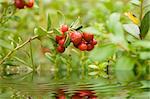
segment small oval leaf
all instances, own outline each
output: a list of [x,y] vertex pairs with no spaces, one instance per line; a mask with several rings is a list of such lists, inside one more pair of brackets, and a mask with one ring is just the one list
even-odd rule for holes
[[141,24],[140,29],[141,34],[140,34],[142,38],[146,38],[145,37],[147,34],[149,30],[150,26],[150,11],[148,12],[147,12],[142,20]]

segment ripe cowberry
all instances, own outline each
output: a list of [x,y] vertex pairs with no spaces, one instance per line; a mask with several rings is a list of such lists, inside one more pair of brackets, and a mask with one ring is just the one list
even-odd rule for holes
[[73,42],[74,45],[77,45],[81,43],[82,39],[82,34],[78,33],[80,32],[75,31],[75,32],[70,33],[70,37],[72,42]]
[[28,1],[24,4],[29,8],[32,8],[34,4],[34,0],[26,0]]
[[84,32],[83,35],[84,40],[88,42],[92,40],[93,40],[94,36],[93,34]]
[[94,39],[89,42],[89,43],[93,45],[96,45],[97,43],[98,42]]
[[58,36],[58,34],[55,38],[55,39],[58,44],[59,40],[60,40],[64,38],[64,36]]
[[87,49],[87,45],[84,43],[82,43],[78,45],[78,48],[82,51],[88,50]]
[[94,47],[95,46],[91,44],[87,44],[87,51],[91,51]]
[[57,49],[58,52],[63,53],[65,50],[66,49],[62,46],[58,46]]
[[65,95],[61,95],[57,97],[55,98],[57,99],[66,99],[66,96]]
[[90,96],[90,99],[97,99],[97,96]]
[[59,40],[58,44],[61,46],[64,46],[65,41],[64,37],[63,39]]
[[83,99],[83,97],[82,97],[77,94],[74,95],[70,98],[73,99]]
[[96,45],[97,43],[97,42],[94,38],[93,41],[93,43],[91,44]]
[[68,27],[67,25],[62,25],[61,28],[61,32],[65,33],[66,32],[67,32],[69,28]]
[[16,8],[23,9],[25,5],[25,4],[24,0],[15,0],[14,5],[15,3]]

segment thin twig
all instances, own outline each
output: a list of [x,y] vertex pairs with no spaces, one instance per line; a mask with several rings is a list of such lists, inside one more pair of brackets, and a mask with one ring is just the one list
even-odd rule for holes
[[10,57],[15,51],[21,48],[27,44],[28,43],[35,39],[36,39],[40,36],[34,36],[30,38],[20,45],[15,48],[11,51],[0,61],[0,65],[4,63],[6,59]]

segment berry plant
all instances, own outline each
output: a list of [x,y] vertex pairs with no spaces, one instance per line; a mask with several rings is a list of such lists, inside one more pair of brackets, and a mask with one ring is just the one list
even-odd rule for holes
[[[14,99],[52,99],[71,99],[103,99],[107,99],[111,98],[118,99],[132,98],[136,99],[136,97],[132,97],[132,94],[139,94],[145,96],[149,96],[148,92],[150,76],[149,77],[150,67],[150,0],[0,0],[0,81],[1,79],[0,86],[0,98],[6,95],[10,96]],[[9,83],[5,86],[7,79]],[[29,85],[26,81],[32,82]],[[39,96],[36,98],[32,94]],[[23,88],[19,86],[23,84]]]
[[[145,71],[148,68],[150,63],[149,58],[149,40],[150,38],[149,33],[150,21],[149,0],[131,0],[129,4],[125,5],[126,9],[123,9],[121,1],[117,1],[117,3],[113,5],[119,7],[119,9],[108,6],[107,4],[112,5],[114,4],[108,1],[104,1],[100,2],[107,8],[100,9],[97,6],[88,12],[90,13],[86,12],[87,8],[81,7],[80,8],[84,12],[72,12],[75,14],[68,13],[69,10],[71,10],[71,5],[67,6],[65,11],[56,10],[53,11],[45,10],[49,7],[40,0],[15,0],[7,1],[3,0],[5,1],[0,2],[0,24],[1,28],[0,35],[0,65],[5,68],[8,66],[18,66],[23,65],[28,66],[36,72],[40,68],[45,68],[41,65],[52,64],[52,66],[46,68],[53,69],[58,72],[60,68],[65,68],[69,72],[75,69],[87,70],[95,73],[89,73],[89,75],[99,76],[99,74],[103,72],[108,76],[109,72],[108,69],[112,68],[115,70],[120,70],[124,69],[129,70],[138,70],[139,73],[142,67]],[[130,3],[134,5],[134,8],[130,7]],[[55,7],[61,8],[61,4]],[[50,4],[54,4],[56,2],[52,1]],[[52,5],[51,9],[55,9]],[[76,10],[79,5],[76,5]],[[122,1],[125,3],[128,1]],[[92,14],[95,12],[96,10],[96,14]]]

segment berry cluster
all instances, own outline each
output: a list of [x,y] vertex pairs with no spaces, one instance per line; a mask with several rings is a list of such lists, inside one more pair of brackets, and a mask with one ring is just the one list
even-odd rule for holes
[[14,5],[15,3],[16,8],[23,9],[25,6],[29,8],[32,8],[34,4],[34,0],[14,0]]
[[55,39],[58,45],[57,50],[58,52],[63,53],[65,50],[65,46],[64,46],[66,38],[65,31],[66,33],[69,29],[67,25],[62,25],[60,31],[61,29],[62,35],[58,36],[60,35],[56,35]]
[[63,53],[65,50],[65,46],[64,46],[66,39],[66,33],[69,34],[70,42],[72,42],[74,46],[82,51],[91,51],[97,43],[98,42],[94,39],[94,35],[90,33],[86,33],[86,32],[81,33],[75,30],[69,30],[69,27],[66,25],[62,25],[60,29],[62,33],[62,35],[60,36],[56,35],[55,39],[58,45],[57,50],[58,52]]
[[71,40],[75,47],[81,50],[82,51],[90,51],[95,47],[93,46],[97,44],[97,42],[94,38],[94,35],[90,33],[85,33],[87,32],[80,33],[76,31],[72,32],[71,31],[70,36]]

